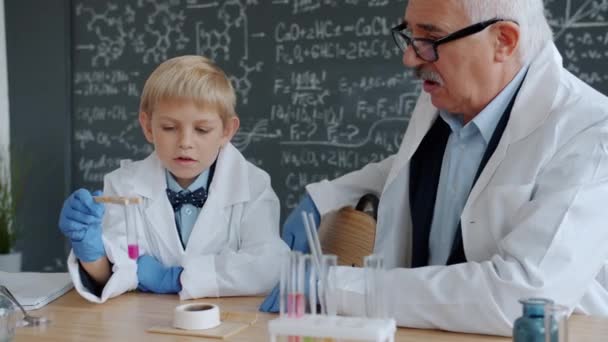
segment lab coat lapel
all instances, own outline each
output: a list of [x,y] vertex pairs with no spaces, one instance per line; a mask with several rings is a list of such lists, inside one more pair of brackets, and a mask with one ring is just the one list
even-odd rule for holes
[[561,63],[561,57],[552,41],[543,49],[530,67],[515,101],[511,112],[511,116],[503,135],[494,152],[484,168],[471,191],[465,207],[465,214],[470,206],[486,188],[506,154],[509,145],[526,137],[544,122],[550,111],[551,104],[557,90],[559,70]]
[[[141,163],[140,162],[134,172],[134,192],[144,198],[144,204],[142,209],[144,213],[144,230],[149,247],[156,250],[152,253],[157,257],[163,257],[163,251],[183,251],[175,222],[174,212],[167,198],[165,190],[167,188],[165,170],[155,152]],[[164,249],[160,247],[160,244],[166,245]],[[150,231],[146,230],[150,227]]]
[[385,184],[384,192],[400,173],[401,169],[407,166],[418,147],[433,123],[438,118],[438,110],[432,105],[430,95],[423,93],[419,96],[417,103],[413,112],[401,145],[397,157]]
[[209,196],[196,221],[186,247],[186,253],[203,254],[216,253],[226,246],[230,234],[229,230],[230,209],[234,204],[248,201],[250,197],[248,175],[247,171],[249,167],[245,159],[232,144],[227,144],[219,153],[213,178],[209,190]]

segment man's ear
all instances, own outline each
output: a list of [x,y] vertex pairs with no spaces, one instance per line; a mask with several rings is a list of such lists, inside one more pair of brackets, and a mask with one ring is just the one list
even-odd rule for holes
[[504,62],[513,57],[517,51],[519,46],[520,33],[519,26],[515,23],[510,21],[496,22],[494,29],[497,33],[495,43],[495,60],[498,62]]
[[139,119],[140,125],[146,139],[149,143],[154,143],[153,135],[152,132],[151,117],[147,112],[141,111],[140,111],[139,115]]
[[224,122],[224,129],[221,146],[222,145],[223,146],[232,139],[232,138],[236,133],[237,132],[239,127],[240,127],[240,120],[236,117],[231,117]]

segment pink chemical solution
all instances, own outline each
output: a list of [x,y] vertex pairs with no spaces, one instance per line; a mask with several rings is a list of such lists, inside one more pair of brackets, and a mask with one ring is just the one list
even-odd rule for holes
[[[287,306],[288,313],[288,317],[298,318],[304,315],[305,310],[304,293],[289,293],[288,296],[288,308]],[[288,336],[288,342],[301,342],[302,340],[300,336]]]
[[134,244],[129,244],[128,247],[128,254],[130,259],[136,260],[139,256],[139,249],[138,245]]
[[288,305],[287,309],[288,313],[288,317],[300,317],[304,315],[305,309],[305,299],[303,293],[296,293],[294,294],[288,294]]

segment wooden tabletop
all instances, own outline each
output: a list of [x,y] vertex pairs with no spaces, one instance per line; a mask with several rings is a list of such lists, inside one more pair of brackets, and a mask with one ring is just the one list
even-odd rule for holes
[[[102,304],[94,304],[85,300],[73,290],[67,294],[32,314],[45,316],[52,321],[49,325],[41,327],[27,327],[17,328],[15,341],[125,341],[129,342],[144,341],[220,341],[215,339],[146,333],[146,330],[154,326],[170,326],[173,310],[180,302],[176,295],[161,295],[138,293],[127,293]],[[415,341],[444,342],[466,341],[470,342],[511,341],[511,338],[477,335],[450,333],[441,331],[400,328],[397,333],[395,341],[411,342]],[[570,318],[570,342],[606,341],[608,337],[608,318],[603,318],[576,315]],[[232,297],[234,298],[204,299],[187,302],[210,302],[218,305],[222,311],[241,312],[257,312],[257,308],[263,298],[259,297]],[[257,321],[254,325],[226,340],[246,342],[268,341],[267,322],[277,315],[259,313]]]

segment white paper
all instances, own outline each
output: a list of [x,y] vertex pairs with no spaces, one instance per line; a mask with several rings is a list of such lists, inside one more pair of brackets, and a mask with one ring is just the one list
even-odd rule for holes
[[0,271],[0,284],[6,286],[26,310],[34,310],[40,308],[69,291],[73,286],[69,273],[48,273],[26,272],[12,273]]

